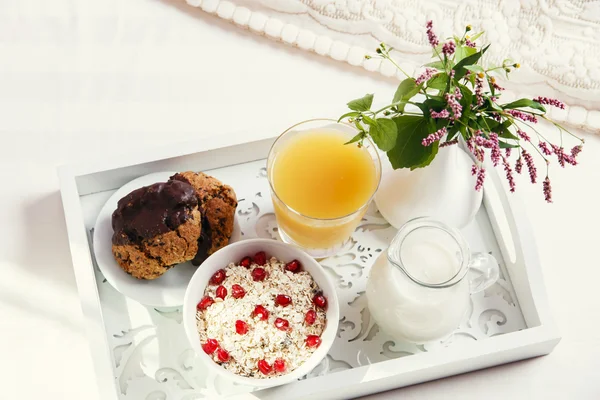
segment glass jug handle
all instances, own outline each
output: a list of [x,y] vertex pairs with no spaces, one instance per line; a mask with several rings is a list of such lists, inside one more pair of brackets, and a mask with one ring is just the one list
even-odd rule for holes
[[469,274],[470,292],[473,294],[484,290],[488,288],[498,280],[499,276],[499,265],[496,259],[491,255],[484,253],[473,253],[471,256],[471,261],[469,265]]

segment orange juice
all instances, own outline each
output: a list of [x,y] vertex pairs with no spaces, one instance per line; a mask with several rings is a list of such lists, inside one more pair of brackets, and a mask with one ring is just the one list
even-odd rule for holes
[[349,237],[360,221],[368,203],[375,191],[379,181],[379,174],[372,155],[364,148],[359,148],[356,143],[345,145],[351,136],[336,130],[323,128],[306,131],[289,138],[281,146],[272,162],[270,177],[275,194],[273,198],[276,216],[280,228],[286,236],[298,245],[309,248],[327,248],[344,242]]

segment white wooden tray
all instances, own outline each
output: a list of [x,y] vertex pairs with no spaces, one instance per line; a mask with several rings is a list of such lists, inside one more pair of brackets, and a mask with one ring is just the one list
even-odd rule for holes
[[62,196],[75,272],[99,387],[101,399],[186,400],[228,398],[279,399],[344,399],[409,385],[549,353],[561,339],[550,315],[534,241],[526,217],[518,203],[508,199],[497,174],[491,173],[485,188],[483,206],[472,223],[462,230],[473,250],[491,252],[501,263],[501,279],[489,289],[472,297],[470,314],[448,340],[423,346],[392,340],[371,321],[364,297],[364,289],[371,264],[379,253],[385,249],[395,232],[372,206],[353,236],[352,242],[339,255],[323,260],[322,264],[337,282],[341,307],[338,337],[326,359],[304,379],[284,386],[248,393],[253,389],[236,385],[208,373],[195,357],[185,338],[179,309],[156,309],[142,305],[121,295],[108,284],[95,266],[91,246],[93,224],[103,204],[117,188],[137,177],[154,172],[194,170],[214,174],[234,187],[240,200],[237,212],[244,238],[260,236],[278,239],[265,172],[265,159],[274,137],[244,144],[247,132],[145,151],[59,169]]

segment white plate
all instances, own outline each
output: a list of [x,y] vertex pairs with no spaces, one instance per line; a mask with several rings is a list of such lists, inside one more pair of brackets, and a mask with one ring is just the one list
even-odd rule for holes
[[[174,307],[183,305],[186,288],[192,276],[198,267],[193,266],[190,262],[179,264],[169,270],[159,278],[152,280],[139,280],[126,273],[117,263],[112,253],[112,239],[113,231],[111,223],[112,213],[116,210],[118,201],[133,190],[159,182],[165,182],[177,172],[159,172],[140,177],[124,185],[113,194],[105,204],[99,214],[95,224],[94,235],[94,251],[98,267],[109,283],[117,290],[123,294],[143,304],[155,307]],[[234,221],[234,229],[230,242],[238,241],[241,236],[236,214]]]

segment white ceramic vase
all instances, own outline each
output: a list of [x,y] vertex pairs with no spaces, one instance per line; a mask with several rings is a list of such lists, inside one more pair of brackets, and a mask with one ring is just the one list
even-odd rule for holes
[[[475,191],[475,177],[471,175],[471,167],[473,162],[466,152],[456,145],[440,149],[436,157],[429,166],[411,171],[407,169],[393,170],[389,162],[384,171],[380,187],[375,197],[376,204],[384,218],[392,225],[398,229],[405,223],[413,218],[427,216],[442,221],[451,226],[461,228],[467,225],[474,217],[482,203],[482,191]],[[388,158],[383,155],[382,160]]]

